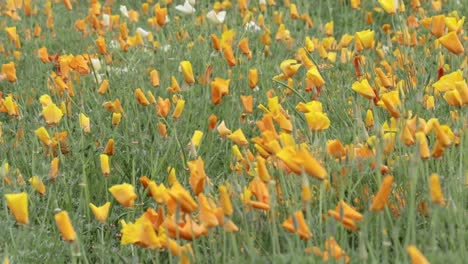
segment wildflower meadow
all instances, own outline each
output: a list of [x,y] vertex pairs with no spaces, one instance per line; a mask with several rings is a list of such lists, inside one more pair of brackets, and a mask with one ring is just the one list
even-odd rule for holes
[[468,68],[466,15],[468,3],[458,0],[9,0],[1,0],[0,11],[0,263],[413,263],[465,263],[468,258]]

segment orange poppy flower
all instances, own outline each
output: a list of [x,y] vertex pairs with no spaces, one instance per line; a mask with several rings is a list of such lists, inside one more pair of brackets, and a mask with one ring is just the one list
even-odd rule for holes
[[298,233],[301,239],[305,240],[309,240],[313,236],[304,218],[302,211],[296,211],[286,220],[282,223],[283,228],[284,228],[289,232],[294,233]]
[[220,103],[223,96],[229,94],[229,89],[230,79],[224,79],[216,77],[211,83],[211,91],[212,103],[216,105]]
[[384,178],[379,190],[375,196],[371,205],[370,208],[371,211],[382,211],[387,203],[390,195],[391,190],[391,186],[393,182],[394,177],[389,175]]
[[168,98],[164,99],[163,99],[160,97],[159,96],[157,100],[158,100],[156,108],[157,112],[157,115],[161,117],[165,117],[167,116],[169,112],[171,107],[171,103],[169,99]]
[[18,223],[23,224],[28,224],[29,222],[28,205],[28,194],[24,192],[20,193],[4,194],[7,201],[7,205],[9,209],[15,218]]
[[190,175],[189,179],[190,185],[195,195],[197,195],[203,191],[207,178],[204,167],[204,162],[201,157],[198,157],[197,160],[191,161],[188,162],[188,166],[190,171]]
[[[14,62],[10,62],[6,64],[3,64],[1,70],[1,74],[5,76],[7,81],[11,82],[16,82],[17,80],[15,64]],[[0,80],[2,79],[1,77]]]
[[223,53],[226,60],[229,66],[232,67],[236,65],[237,64],[236,59],[236,58],[233,51],[231,46],[225,46],[223,49]]

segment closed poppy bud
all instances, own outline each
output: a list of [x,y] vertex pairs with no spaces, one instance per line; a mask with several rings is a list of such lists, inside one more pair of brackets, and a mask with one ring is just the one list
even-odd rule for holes
[[361,1],[362,0],[351,0],[351,4],[350,2],[351,8],[356,9],[360,7]]
[[312,200],[312,195],[311,189],[307,181],[306,184],[302,184],[301,195],[301,199],[304,205],[308,203]]
[[239,43],[238,46],[241,51],[247,58],[249,61],[252,57],[252,52],[249,47],[249,43],[247,38],[243,38]]
[[298,18],[300,17],[296,6],[295,4],[291,4],[290,7],[290,16],[292,20],[293,18],[293,20]]
[[266,166],[266,161],[263,157],[259,156],[256,157],[257,165],[256,163],[257,169],[257,173],[260,179],[265,182],[269,182],[271,179],[271,177]]
[[334,22],[332,21],[327,23],[324,26],[324,33],[328,36],[332,36],[334,33]]
[[242,96],[241,94],[240,98],[243,106],[246,113],[252,113],[253,109],[253,96]]
[[201,140],[203,136],[203,132],[199,130],[195,130],[191,140],[191,144],[192,142],[193,146],[198,147],[200,144]]
[[100,85],[98,91],[98,93],[102,95],[105,94],[108,88],[109,84],[108,80],[103,80]]
[[2,65],[1,72],[5,76],[8,81],[12,83],[17,81],[16,70],[14,61],[9,63],[5,64]]
[[97,46],[99,51],[101,55],[106,55],[107,53],[107,48],[106,43],[104,38],[100,36],[100,37],[97,38],[96,42],[96,46]]
[[431,25],[430,31],[431,29],[431,34],[438,38],[440,38],[443,34],[445,30],[445,15],[435,15],[437,16],[433,16],[430,22],[430,27]]
[[217,121],[218,120],[216,115],[212,114],[211,114],[208,119],[208,127],[210,131],[214,130],[215,127],[216,129],[216,125]]
[[425,132],[416,132],[415,137],[419,145],[419,152],[422,159],[428,159],[430,156],[430,152],[427,141],[426,136],[424,133]]
[[43,108],[42,112],[42,116],[43,116],[45,120],[48,125],[57,125],[60,121],[63,115],[63,114],[60,108],[55,105],[57,104],[52,103]]
[[227,46],[223,48],[223,53],[228,65],[231,67],[235,66],[237,63],[236,64],[236,59],[233,51],[231,46]]
[[72,9],[72,5],[70,1],[71,0],[62,0],[62,1],[64,5],[68,10],[72,10],[73,8]]
[[154,87],[158,87],[160,84],[159,72],[156,70],[154,69],[150,71],[150,77],[151,85]]
[[374,198],[370,208],[371,211],[379,211],[383,210],[388,201],[391,191],[391,186],[393,182],[394,177],[389,175],[384,178],[382,183],[377,193]]
[[222,50],[221,49],[221,44],[219,39],[215,34],[211,34],[210,36],[212,41],[213,48],[218,51]]
[[23,192],[22,193],[14,194],[5,194],[5,197],[7,201],[7,205],[10,210],[18,223],[23,224],[28,224],[29,222],[28,211],[28,197],[27,193]]
[[90,120],[87,116],[82,113],[80,113],[79,116],[79,120],[80,126],[83,130],[84,133],[89,133],[90,131]]
[[93,203],[89,203],[89,206],[95,217],[95,219],[101,223],[105,223],[108,217],[109,211],[109,209],[111,204],[110,202],[106,202],[105,204],[99,207],[95,206]]
[[143,106],[147,106],[151,104],[150,103],[143,92],[140,88],[137,88],[135,91],[135,95],[137,100],[139,104]]
[[464,53],[464,48],[455,31],[453,31],[439,38],[438,41],[446,48],[451,52],[458,55]]
[[100,154],[100,159],[101,171],[104,176],[108,176],[110,173],[109,156],[105,154]]
[[135,203],[135,199],[138,197],[134,191],[134,187],[131,184],[125,183],[121,184],[120,184],[112,186],[109,190],[116,200],[123,206],[128,208],[129,207],[133,207]]
[[223,210],[223,213],[227,216],[231,216],[233,213],[233,207],[227,190],[226,186],[222,185],[217,189],[219,189],[221,206]]
[[104,149],[103,153],[109,156],[113,156],[115,151],[114,148],[114,141],[113,139],[109,139]]
[[241,129],[238,129],[231,134],[226,137],[231,140],[237,144],[242,146],[246,146],[249,144],[243,133]]
[[258,83],[258,70],[255,68],[249,70],[248,75],[249,87],[252,89],[256,88]]
[[58,175],[59,159],[58,157],[54,157],[51,162],[51,165],[49,173],[49,179],[54,180],[56,179]]
[[179,99],[176,104],[176,106],[173,113],[173,117],[174,119],[178,119],[181,115],[184,109],[185,104],[185,100]]
[[165,124],[160,122],[157,124],[158,132],[159,133],[161,137],[166,138],[167,136],[167,128]]
[[112,114],[112,125],[115,126],[119,125],[121,121],[122,114],[121,113],[117,113],[115,112],[113,113]]
[[37,50],[37,54],[39,58],[40,58],[43,63],[47,63],[50,62],[49,55],[46,47],[41,47],[41,48]]
[[404,128],[402,133],[400,139],[403,140],[404,144],[407,146],[413,145],[415,142],[415,141],[414,137],[409,128],[407,124]]
[[365,122],[366,127],[369,128],[373,126],[374,122],[374,118],[372,110],[368,109],[366,113]]
[[180,63],[180,67],[184,77],[185,82],[190,85],[194,84],[195,83],[195,79],[194,77],[191,63],[188,61],[183,61]]
[[154,8],[154,12],[156,17],[157,24],[160,26],[162,26],[166,24],[167,8],[161,8],[159,3],[157,3]]
[[409,245],[407,248],[407,252],[410,257],[411,261],[412,264],[428,264],[430,263],[420,251],[413,245]]
[[62,236],[62,239],[66,241],[72,242],[76,240],[77,236],[73,227],[71,221],[67,212],[66,211],[62,211],[58,213],[54,215],[54,217],[56,224],[60,231]]
[[445,201],[444,197],[440,183],[439,176],[435,173],[431,175],[429,181],[429,185],[431,201],[434,203],[442,206],[445,205]]

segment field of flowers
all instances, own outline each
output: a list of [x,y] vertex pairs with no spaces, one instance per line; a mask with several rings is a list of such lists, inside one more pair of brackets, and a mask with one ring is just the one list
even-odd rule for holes
[[2,0],[0,8],[0,262],[7,263],[414,263],[463,263],[468,257],[468,92],[467,79],[468,66],[466,24],[467,4],[456,0],[226,0],[217,2],[205,0]]

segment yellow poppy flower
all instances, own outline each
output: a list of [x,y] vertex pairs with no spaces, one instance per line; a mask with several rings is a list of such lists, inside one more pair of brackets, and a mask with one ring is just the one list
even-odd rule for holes
[[406,249],[409,256],[410,256],[411,262],[413,264],[428,264],[430,263],[425,257],[417,248],[417,247],[413,245],[409,245]]
[[96,220],[102,223],[105,223],[108,217],[109,211],[109,210],[111,203],[109,202],[107,202],[103,205],[98,207],[93,204],[94,203],[89,203],[89,206],[94,215]]
[[54,215],[55,222],[61,233],[63,240],[70,242],[72,242],[76,240],[77,236],[70,219],[68,214],[66,211],[62,211]]
[[191,61],[183,61],[181,62],[180,63],[180,68],[183,74],[185,82],[190,85],[192,85],[195,83],[195,79],[193,73],[192,66],[190,62]]
[[241,146],[245,146],[249,144],[246,138],[241,129],[238,129],[231,134],[226,137],[231,140],[235,143]]
[[464,49],[463,45],[457,35],[455,31],[453,31],[439,38],[438,39],[439,42],[452,53],[459,55],[464,53]]
[[12,194],[5,194],[5,197],[7,201],[7,205],[10,210],[18,223],[23,224],[28,224],[29,222],[28,211],[28,197],[27,193],[23,192],[22,193]]
[[220,196],[220,201],[223,212],[226,216],[231,216],[233,213],[233,208],[232,203],[227,190],[226,186],[222,185],[221,184],[218,188]]
[[52,103],[44,107],[42,111],[42,115],[48,125],[57,125],[60,121],[63,115],[62,111],[61,110],[56,104]]
[[112,186],[109,190],[116,200],[123,206],[128,208],[129,207],[133,207],[135,203],[135,199],[138,197],[134,191],[134,187],[131,184],[125,183],[121,184],[120,184]]

